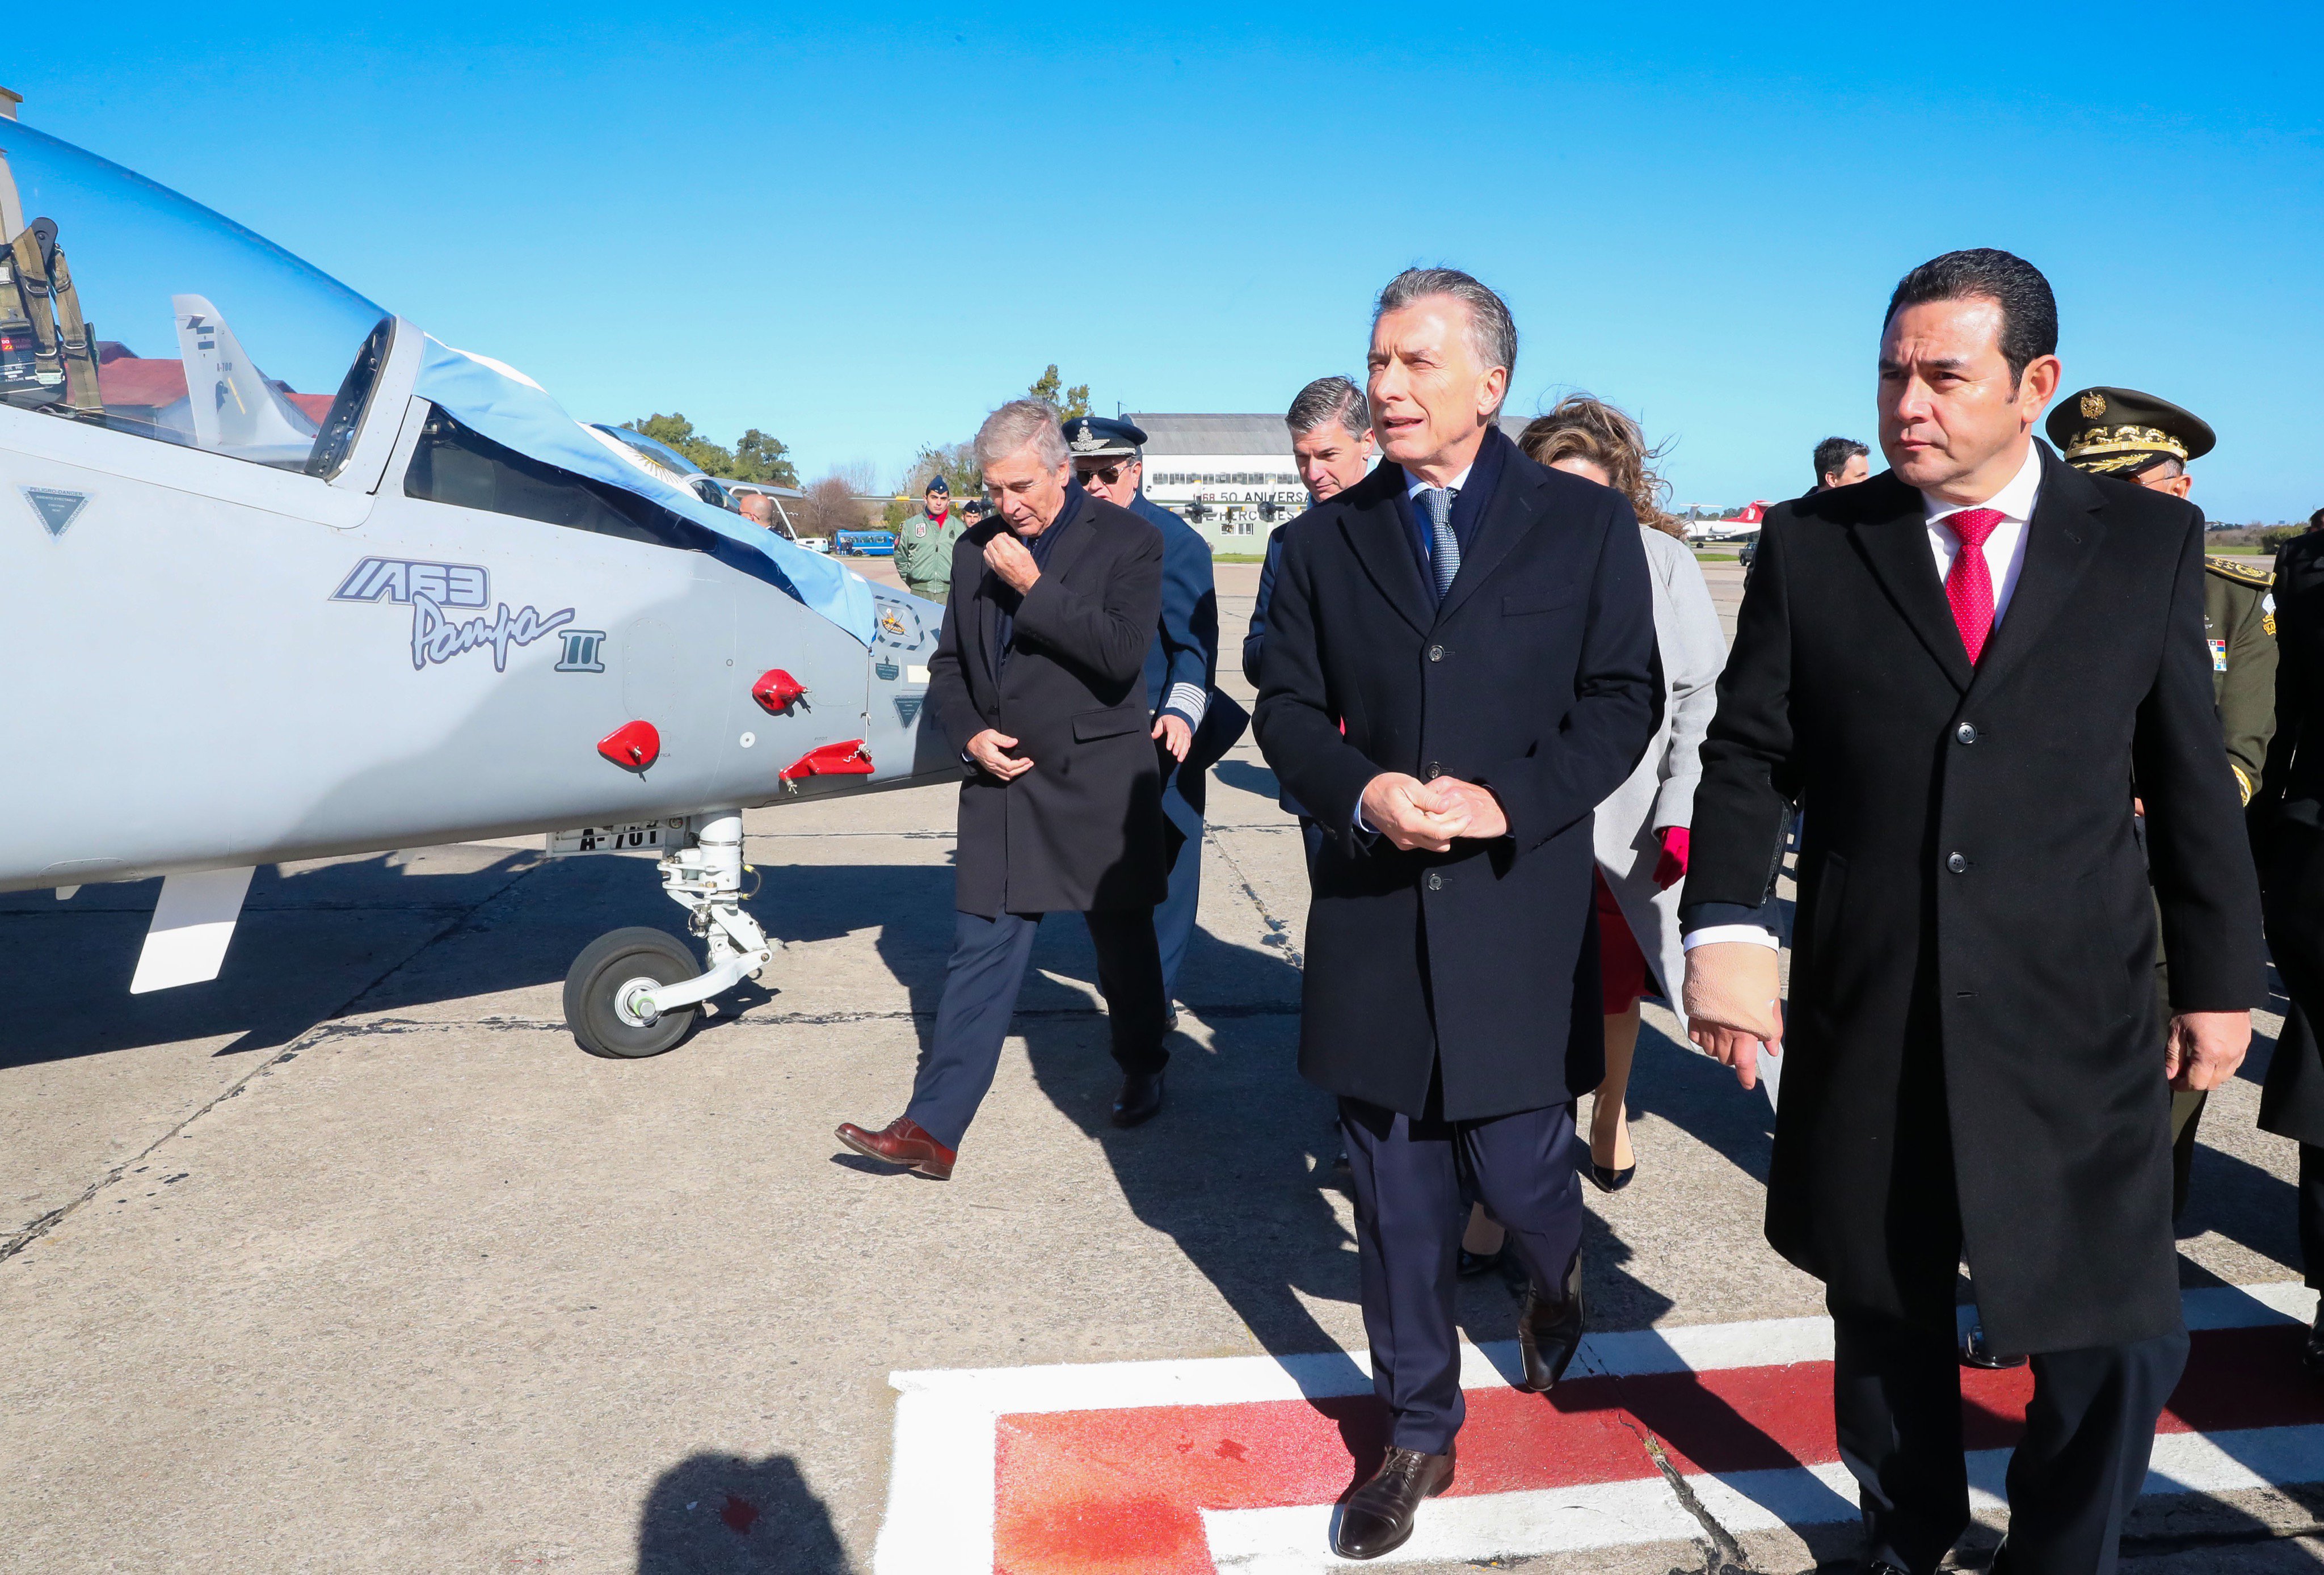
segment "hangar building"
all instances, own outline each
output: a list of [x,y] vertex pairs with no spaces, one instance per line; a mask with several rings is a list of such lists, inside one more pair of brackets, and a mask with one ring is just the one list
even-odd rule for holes
[[1288,430],[1281,415],[1128,412],[1125,418],[1148,433],[1144,461],[1145,492],[1154,502],[1182,515],[1206,539],[1214,554],[1259,554],[1273,526],[1296,516],[1308,505],[1293,456]]

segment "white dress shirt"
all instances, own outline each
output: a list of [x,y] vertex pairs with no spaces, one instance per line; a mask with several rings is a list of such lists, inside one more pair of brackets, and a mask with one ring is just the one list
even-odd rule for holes
[[[1465,485],[1473,469],[1473,462],[1445,484],[1446,490],[1456,495]],[[1418,496],[1423,492],[1430,489],[1431,484],[1408,474],[1407,496],[1416,502]]]
[[[2023,571],[2029,525],[2036,505],[2042,469],[2040,448],[2029,441],[2024,461],[2013,478],[1983,503],[1951,503],[1923,492],[1927,537],[1941,584],[1950,574],[1961,547],[1960,539],[1944,522],[1952,515],[1967,509],[1980,507],[1995,510],[2004,515],[1981,547],[1994,589],[1994,629],[1997,631]],[[1779,936],[1757,924],[1712,925],[1685,935],[1683,944],[1688,951],[1700,944],[1738,941],[1780,948]]]

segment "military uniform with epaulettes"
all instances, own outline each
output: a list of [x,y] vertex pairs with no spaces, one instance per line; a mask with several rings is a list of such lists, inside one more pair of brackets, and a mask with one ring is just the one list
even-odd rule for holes
[[[2207,556],[2204,582],[2205,635],[2212,664],[2215,698],[2228,760],[2246,806],[2256,790],[2275,723],[2274,705],[2277,663],[2272,570],[2232,557]],[[2209,425],[2177,405],[2138,391],[2100,386],[2060,399],[2045,427],[2069,463],[2089,474],[2137,483],[2141,475],[2174,458],[2182,466],[2210,451],[2217,439]],[[2208,1096],[2181,1091],[2173,1094],[2174,1218],[2185,1209],[2197,1128]],[[2167,966],[2157,929],[2156,977],[2163,1022],[2170,1022]]]

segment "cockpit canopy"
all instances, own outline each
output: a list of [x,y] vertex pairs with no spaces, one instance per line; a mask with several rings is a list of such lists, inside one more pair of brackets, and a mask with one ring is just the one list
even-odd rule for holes
[[13,121],[0,120],[0,402],[327,479],[345,461],[386,353],[392,321],[382,309],[244,227],[130,171]]

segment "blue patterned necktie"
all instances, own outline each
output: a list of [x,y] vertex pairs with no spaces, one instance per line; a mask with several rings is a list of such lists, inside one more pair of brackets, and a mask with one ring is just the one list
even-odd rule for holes
[[1437,600],[1441,603],[1459,572],[1461,550],[1449,520],[1455,492],[1448,488],[1425,488],[1419,495],[1432,524],[1432,566]]

